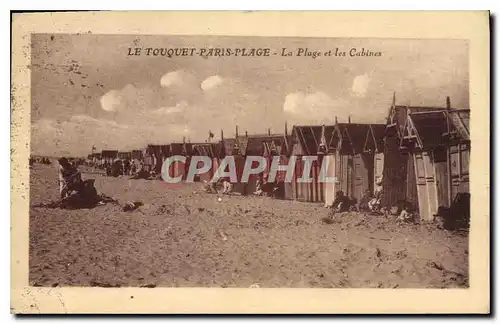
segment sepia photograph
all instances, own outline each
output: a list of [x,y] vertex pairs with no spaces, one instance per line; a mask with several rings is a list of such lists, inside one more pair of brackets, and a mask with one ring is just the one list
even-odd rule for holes
[[[28,34],[29,84],[27,131],[30,156],[15,162],[26,165],[28,177],[26,196],[28,252],[27,285],[34,288],[296,288],[348,290],[354,288],[397,291],[417,288],[435,290],[468,290],[471,286],[471,263],[469,255],[475,210],[470,207],[475,195],[469,180],[471,155],[488,149],[488,141],[473,143],[470,125],[477,111],[487,112],[488,108],[471,104],[471,44],[467,38],[430,38],[281,36],[68,32],[42,31]],[[37,304],[30,305],[27,312],[37,312]]]

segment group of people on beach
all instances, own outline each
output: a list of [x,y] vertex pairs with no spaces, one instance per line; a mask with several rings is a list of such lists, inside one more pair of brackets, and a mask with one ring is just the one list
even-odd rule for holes
[[[373,194],[368,188],[362,198],[358,201],[345,195],[343,191],[337,191],[333,203],[329,206],[334,213],[351,211],[381,213],[383,190],[381,178],[376,184]],[[78,191],[85,187],[81,174],[75,163],[71,163],[67,158],[63,157],[58,160],[59,164],[59,183],[60,197],[63,201],[74,191]],[[111,175],[115,176],[127,174],[137,178],[144,177],[151,177],[151,174],[146,170],[140,162],[137,168],[136,163],[127,163],[121,161],[117,164],[117,170],[113,170]],[[205,182],[205,191],[210,193],[229,194],[233,193],[233,184],[225,178]],[[275,183],[268,183],[263,179],[258,178],[255,184],[255,190],[248,194],[259,196],[266,195],[276,197],[276,193],[279,188]],[[403,220],[410,218],[410,213],[409,208],[405,207],[398,212]]]
[[358,201],[345,195],[343,191],[336,191],[335,198],[330,208],[337,212],[342,212],[354,210],[362,212],[362,211],[379,212],[381,208],[381,202],[383,191],[382,180],[377,181],[375,189],[373,193],[367,188],[362,198]]

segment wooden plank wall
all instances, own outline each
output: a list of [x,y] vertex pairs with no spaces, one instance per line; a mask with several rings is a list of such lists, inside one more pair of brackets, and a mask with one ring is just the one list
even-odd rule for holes
[[413,156],[408,156],[407,161],[407,176],[406,197],[406,201],[411,204],[414,208],[418,209],[418,202],[417,183],[415,171],[415,167],[414,160]]

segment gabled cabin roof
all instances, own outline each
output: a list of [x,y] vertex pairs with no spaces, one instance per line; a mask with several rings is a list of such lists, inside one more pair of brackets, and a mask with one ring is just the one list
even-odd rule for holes
[[434,111],[441,111],[446,110],[446,108],[438,107],[433,107],[427,106],[429,107],[419,106],[411,106],[393,105],[390,110],[389,115],[387,119],[387,125],[386,132],[394,127],[397,131],[398,136],[402,137],[406,123],[407,115],[408,109],[413,113],[427,112]]
[[147,154],[155,154],[156,157],[158,157],[162,155],[162,147],[163,149],[164,145],[153,144],[149,144],[146,150]]
[[276,147],[277,145],[281,146],[285,139],[283,134],[273,134],[269,135],[269,134],[264,135],[260,134],[255,135],[249,135],[246,139],[246,148],[243,155],[250,156],[261,156],[265,154],[266,148],[270,150],[272,146]]
[[385,131],[386,125],[382,124],[369,124],[363,149],[363,151],[368,152],[383,152]]
[[263,145],[264,149],[263,154],[267,156],[276,155],[283,155],[287,156],[289,155],[290,143],[291,136],[290,135],[286,135],[282,134],[284,135],[278,135],[275,137],[268,140],[264,141]]
[[207,156],[211,158],[215,156],[216,156],[216,154],[215,143],[195,143],[197,144],[193,144],[193,155],[202,156]]
[[343,153],[356,154],[363,153],[366,140],[366,136],[368,132],[369,128],[369,124],[342,123],[338,123],[335,127],[335,137],[332,143],[333,147]]
[[224,138],[222,141],[222,143],[223,155],[226,156],[234,155],[234,149],[236,141],[236,139],[234,138]]
[[[295,125],[292,129],[292,134],[298,139],[298,143],[302,149],[305,154],[310,155],[317,155],[319,150],[320,145],[322,142],[323,126],[321,125],[306,126],[300,125]],[[332,137],[335,126],[333,125],[324,125],[324,144],[326,149],[328,149],[328,145],[331,141],[331,137]]]
[[445,143],[444,142],[445,136],[448,130],[446,115],[446,111],[432,111],[428,112],[424,112],[410,113],[407,120],[405,129],[402,140],[402,146],[405,146],[408,142],[412,142],[416,144],[416,146],[423,149],[436,147]]
[[450,131],[453,133],[455,132],[464,140],[470,140],[470,110],[468,109],[457,109],[453,110],[449,110]]
[[237,154],[241,155],[245,155],[246,149],[247,151],[248,137],[246,136],[237,136],[235,140],[235,149],[237,150]]

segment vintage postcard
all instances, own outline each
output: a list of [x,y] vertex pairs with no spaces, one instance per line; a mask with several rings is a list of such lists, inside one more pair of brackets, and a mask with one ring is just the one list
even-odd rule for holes
[[489,12],[81,12],[15,14],[13,18],[12,69],[12,313],[489,313],[489,241]]

